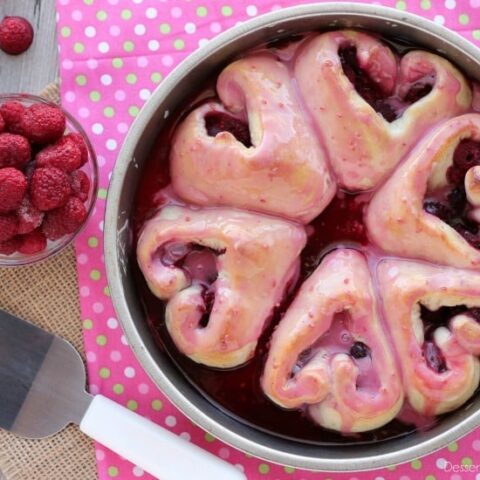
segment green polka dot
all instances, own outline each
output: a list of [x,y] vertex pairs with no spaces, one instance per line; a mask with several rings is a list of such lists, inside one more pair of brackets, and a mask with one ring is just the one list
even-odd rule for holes
[[75,79],[77,85],[81,86],[85,86],[87,82],[87,79],[85,75],[77,75]]
[[204,437],[207,442],[211,443],[215,441],[216,440],[214,436],[207,432]]
[[101,275],[99,270],[95,269],[93,269],[90,273],[90,278],[95,281],[98,281],[100,279]]
[[96,16],[97,20],[101,21],[105,21],[106,20],[108,15],[107,15],[106,11],[102,10],[98,10],[100,11],[97,11]]
[[112,118],[115,114],[115,109],[114,111],[113,107],[105,107],[103,112],[105,117],[110,118]]
[[163,403],[161,400],[157,399],[156,399],[152,401],[151,405],[152,409],[156,411],[160,411],[163,407]]
[[65,26],[61,28],[60,33],[62,37],[66,38],[70,37],[71,33],[71,29],[68,27]]
[[121,394],[124,392],[124,386],[121,384],[115,384],[113,387],[113,392],[120,395]]
[[285,466],[284,469],[285,473],[290,474],[294,473],[295,471],[295,469],[291,467],[287,466]]
[[94,90],[90,92],[89,95],[90,100],[94,102],[97,102],[101,100],[101,96],[100,92]]
[[471,458],[469,457],[463,457],[461,461],[462,465],[469,466],[473,464],[473,462]]
[[456,452],[458,450],[458,446],[457,442],[453,442],[449,444],[448,447],[447,447],[450,452]]
[[107,343],[107,337],[104,335],[99,335],[96,337],[96,341],[97,345],[101,346],[105,346]]
[[110,291],[108,286],[105,286],[103,290],[104,295],[108,297],[110,297]]
[[208,9],[204,6],[198,6],[196,12],[199,17],[206,17],[208,14]]
[[153,83],[160,83],[163,77],[162,76],[159,72],[156,72],[152,73],[150,78]]
[[406,8],[406,2],[401,0],[402,1],[397,1],[396,5],[395,5],[397,9],[401,10],[405,10]]
[[430,0],[421,0],[421,1],[420,5],[422,9],[427,10],[429,10],[431,8],[431,4]]
[[132,85],[136,83],[137,81],[137,76],[135,74],[131,73],[129,73],[125,78],[127,83]]
[[436,477],[434,475],[430,474],[426,476],[425,479],[426,480],[436,480]]
[[164,34],[169,34],[171,30],[171,28],[170,24],[166,23],[162,23],[159,28],[161,33]]
[[121,18],[124,20],[128,20],[132,18],[132,11],[128,9],[125,9],[121,11]]
[[86,5],[92,5],[94,2],[94,0],[83,0]]
[[117,467],[113,466],[109,466],[108,469],[108,475],[111,477],[117,477],[119,473],[119,471]]
[[111,374],[110,369],[109,369],[106,367],[102,367],[99,371],[99,376],[103,379],[107,379],[109,378]]
[[123,60],[120,58],[116,58],[112,59],[112,66],[117,69],[122,67],[123,65]]
[[125,41],[123,45],[123,49],[127,52],[132,52],[134,50],[135,46],[133,42],[131,41]]
[[261,474],[268,474],[270,470],[270,468],[267,464],[263,463],[259,465],[258,470]]
[[466,14],[462,14],[460,15],[458,20],[461,25],[467,25],[469,23],[470,19],[468,15]]
[[133,400],[129,400],[127,403],[127,408],[133,411],[136,411],[138,409],[138,405],[137,401]]
[[132,117],[136,117],[137,116],[139,112],[139,108],[137,106],[133,105],[129,107],[128,112]]
[[176,39],[173,44],[175,49],[180,50],[182,50],[185,46],[185,42],[181,39]]
[[224,6],[221,8],[221,12],[223,16],[227,16],[227,17],[232,15],[233,14],[233,10],[231,6]]
[[75,53],[83,53],[85,49],[85,45],[80,42],[75,42],[73,46],[73,49]]
[[91,237],[89,237],[88,242],[89,247],[94,248],[96,248],[98,245],[98,238],[93,236]]
[[100,188],[98,191],[98,198],[101,199],[106,199],[107,195],[107,190],[103,188]]
[[93,323],[91,319],[84,319],[83,324],[83,328],[87,330],[89,330],[93,328]]
[[415,470],[420,470],[422,467],[422,462],[418,459],[415,460],[411,462],[411,467]]
[[474,39],[480,40],[480,29],[477,29],[472,32],[472,34]]

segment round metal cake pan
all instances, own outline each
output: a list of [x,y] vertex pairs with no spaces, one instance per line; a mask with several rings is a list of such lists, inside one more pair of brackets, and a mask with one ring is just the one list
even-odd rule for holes
[[112,176],[107,203],[105,227],[105,257],[111,296],[119,319],[138,359],[152,379],[174,404],[194,422],[221,440],[250,454],[274,462],[299,468],[322,471],[342,471],[374,469],[411,460],[434,451],[457,439],[480,425],[480,395],[476,395],[469,403],[443,419],[428,431],[421,431],[399,438],[367,445],[343,446],[316,446],[287,440],[265,433],[241,423],[212,405],[185,378],[166,353],[159,349],[151,335],[132,275],[130,262],[134,261],[130,224],[138,182],[153,143],[168,116],[173,114],[198,85],[214,75],[236,55],[261,43],[307,31],[347,27],[363,29],[381,34],[393,39],[402,38],[414,44],[436,52],[451,60],[472,78],[480,79],[480,50],[457,34],[418,16],[379,6],[345,3],[329,3],[294,7],[264,15],[239,25],[223,33],[185,59],[160,85],[139,113],[124,142]]

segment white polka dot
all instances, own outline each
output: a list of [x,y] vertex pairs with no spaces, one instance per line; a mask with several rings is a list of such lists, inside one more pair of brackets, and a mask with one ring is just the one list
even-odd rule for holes
[[116,318],[110,317],[109,319],[108,317],[107,324],[108,328],[112,329],[116,329],[118,326],[118,322]]
[[81,107],[78,111],[79,116],[82,118],[88,118],[90,114],[90,110],[89,109],[85,107]]
[[114,95],[116,100],[121,101],[125,100],[126,96],[126,95],[125,91],[121,90],[116,90]]
[[170,427],[174,427],[177,423],[177,420],[175,416],[171,415],[168,415],[165,420],[165,424]]
[[103,74],[100,78],[101,83],[106,86],[111,85],[112,81],[112,79],[111,75],[105,74]]
[[92,132],[95,134],[102,134],[104,130],[104,128],[102,124],[98,123],[94,123],[92,126]]
[[147,66],[149,62],[148,63],[148,58],[144,56],[142,56],[137,58],[137,64],[138,66],[143,68]]
[[87,67],[92,70],[96,69],[98,65],[98,61],[97,60],[93,58],[89,58],[86,63],[87,63]]
[[119,1],[120,0],[108,0],[108,2],[112,5],[117,5]]
[[83,265],[87,263],[88,261],[88,256],[86,254],[82,253],[77,256],[77,259],[78,263]]
[[106,42],[100,42],[97,47],[100,53],[107,53],[110,49],[110,47],[108,43]]
[[447,462],[445,458],[438,458],[436,461],[436,465],[438,469],[443,470],[444,470]]
[[111,25],[109,29],[110,35],[115,36],[116,36],[120,35],[121,31],[120,27],[117,25]]
[[83,17],[83,15],[81,11],[79,10],[73,10],[71,14],[72,19],[76,21],[81,21]]
[[97,158],[97,162],[100,167],[103,167],[106,163],[106,159],[102,155],[98,155]]
[[87,26],[84,31],[85,35],[89,38],[91,38],[95,37],[96,33],[96,30],[94,26]]
[[199,48],[200,47],[201,47],[205,46],[208,42],[209,40],[205,38],[203,38],[198,41]]
[[134,378],[136,373],[134,368],[130,366],[124,369],[124,373],[125,377],[130,378]]
[[152,7],[150,7],[146,9],[145,14],[148,19],[154,19],[157,17],[158,13],[157,9]]
[[104,222],[103,220],[99,222],[99,230],[103,232],[104,226]]
[[103,304],[99,302],[95,302],[92,307],[93,311],[96,313],[100,313],[104,311],[104,306]]
[[117,147],[117,143],[115,139],[108,139],[105,144],[107,149],[110,151],[114,151]]
[[218,22],[212,22],[210,25],[210,29],[212,33],[219,33],[222,29],[221,24]]
[[446,0],[445,3],[445,7],[450,10],[455,9],[456,5],[456,1],[454,0]]
[[180,7],[176,6],[171,9],[171,16],[174,18],[180,18],[182,15],[182,10]]
[[110,353],[110,359],[115,362],[117,362],[121,360],[122,358],[122,356],[120,352],[116,350],[115,350]]
[[90,294],[90,290],[88,286],[82,286],[80,289],[80,295],[83,297],[88,297]]
[[72,69],[74,65],[72,61],[69,59],[64,59],[62,63],[62,67],[66,70],[70,70]]
[[136,477],[142,477],[144,475],[144,471],[139,467],[138,466],[134,466],[132,470],[133,475]]
[[134,32],[135,34],[140,36],[145,34],[146,30],[146,29],[145,25],[141,24],[136,24],[134,28]]
[[151,51],[156,51],[159,49],[160,45],[158,41],[153,39],[148,42],[148,49]]
[[89,352],[86,352],[86,358],[88,362],[92,363],[96,361],[97,360],[97,356],[96,356],[95,352],[91,351],[87,351]]
[[187,441],[191,441],[191,435],[187,432],[181,432],[179,436],[183,439]]
[[117,128],[118,132],[123,134],[127,132],[128,130],[128,125],[126,123],[122,122],[120,122],[117,126]]
[[60,5],[68,5],[70,1],[71,0],[59,0]]
[[143,2],[143,0],[133,0],[133,3],[138,4],[144,3]]
[[253,16],[257,15],[257,7],[254,5],[250,5],[246,7],[246,12],[248,16]]
[[138,389],[139,393],[143,394],[147,394],[149,391],[149,386],[147,384],[143,383],[141,383],[140,385],[139,383]]
[[89,392],[94,395],[98,394],[100,390],[99,386],[98,386],[95,384],[90,384],[89,387]]
[[125,335],[122,335],[121,338],[121,343],[122,343],[127,346],[129,345],[128,342],[128,341]]
[[151,95],[151,93],[149,89],[141,89],[139,93],[139,97],[143,100],[148,100],[148,99]]
[[472,448],[476,451],[480,451],[480,440],[474,440],[472,444]]
[[224,447],[221,447],[218,452],[219,456],[223,459],[225,459],[229,458],[230,454],[230,452],[228,448]]
[[445,17],[442,15],[435,15],[434,18],[434,22],[440,25],[444,25],[445,23]]
[[67,91],[64,96],[65,100],[68,102],[74,102],[76,98],[76,96],[74,92],[72,91]]
[[105,459],[105,452],[103,450],[97,449],[95,453],[96,459],[99,461],[101,461]]
[[189,22],[185,24],[184,28],[186,33],[190,34],[194,34],[196,31],[196,26],[194,23],[190,22]]
[[163,65],[168,67],[172,66],[174,62],[172,57],[169,55],[164,55],[161,60]]

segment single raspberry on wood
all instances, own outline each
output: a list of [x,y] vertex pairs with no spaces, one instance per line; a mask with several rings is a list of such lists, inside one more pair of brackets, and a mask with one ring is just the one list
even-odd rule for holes
[[17,16],[6,16],[0,23],[0,48],[7,53],[13,55],[21,54],[29,48],[33,40],[34,32],[32,26],[25,18]]
[[18,226],[18,222],[16,216],[13,214],[0,215],[0,242],[3,242],[12,238],[17,234]]
[[28,196],[25,196],[23,200],[21,205],[17,211],[18,223],[18,234],[26,234],[31,232],[40,226],[42,222],[44,217],[44,213],[35,207],[31,202]]
[[0,213],[6,213],[15,210],[20,206],[27,189],[27,180],[25,176],[21,171],[11,167],[9,167],[0,169]]
[[7,167],[23,168],[27,164],[31,157],[31,148],[27,139],[20,135],[9,133],[0,133],[0,168]]
[[41,144],[53,143],[62,137],[66,126],[66,119],[62,110],[57,107],[41,103],[31,105],[25,110],[22,117],[20,128],[24,134],[31,142]]
[[33,205],[41,211],[46,211],[58,208],[65,204],[71,194],[70,179],[62,170],[52,167],[37,168],[32,175],[30,183],[30,197]]
[[11,255],[16,252],[17,252],[19,247],[20,247],[21,241],[21,237],[17,235],[8,240],[2,241],[0,241],[0,254],[7,255]]
[[46,237],[51,240],[56,240],[68,234],[75,232],[84,222],[87,216],[87,211],[82,201],[75,197],[70,197],[65,205],[57,209],[48,212],[46,215],[42,225],[42,229]]
[[20,102],[14,101],[8,101],[0,106],[0,113],[5,123],[5,128],[7,132],[14,133],[21,133],[21,126],[20,126],[25,108]]
[[25,254],[32,254],[44,251],[47,245],[47,240],[44,234],[40,229],[37,229],[32,232],[21,236],[21,242],[18,248],[18,252]]
[[82,153],[76,141],[71,139],[71,137],[65,136],[52,145],[46,147],[39,151],[35,158],[37,167],[55,167],[68,173],[70,173],[79,168],[82,164]]
[[81,170],[77,170],[72,173],[70,179],[71,177],[71,183],[73,195],[78,198],[83,202],[84,202],[88,199],[88,195],[90,190],[90,180],[87,174]]

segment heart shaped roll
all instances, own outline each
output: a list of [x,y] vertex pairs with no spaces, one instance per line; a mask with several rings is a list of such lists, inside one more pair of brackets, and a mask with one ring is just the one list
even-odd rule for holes
[[[457,203],[457,199],[451,196],[460,190],[451,190],[452,168],[458,168],[454,163],[454,156],[459,162],[457,149],[463,141],[480,141],[480,114],[467,114],[445,122],[417,147],[376,193],[367,209],[366,222],[368,233],[373,242],[386,251],[395,255],[412,257],[461,268],[480,268],[480,250],[474,246],[476,237],[473,233],[464,230],[461,224],[455,224],[449,209],[442,203],[442,195]],[[458,180],[467,194],[459,194],[462,212],[457,213],[461,217],[471,216],[480,205],[480,174],[478,166],[472,166],[463,177]],[[438,211],[436,216],[424,209],[425,198],[432,195],[438,197]],[[480,219],[473,216],[467,222],[470,228],[475,228],[477,232]],[[468,150],[465,158],[461,157],[463,164],[470,162]],[[480,142],[478,159],[480,164]],[[480,249],[480,236],[477,242]]]
[[307,404],[311,418],[324,427],[345,432],[356,432],[374,429],[387,423],[396,416],[403,403],[403,392],[400,375],[380,323],[370,273],[365,259],[361,253],[348,249],[339,249],[327,255],[322,262],[301,287],[295,299],[287,311],[273,335],[262,381],[263,390],[271,400],[285,408],[297,408]]
[[[411,404],[418,412],[428,415],[438,415],[452,410],[463,404],[474,392],[478,386],[480,372],[479,361],[473,354],[479,352],[468,347],[464,349],[464,342],[469,339],[469,334],[460,316],[467,318],[470,328],[475,320],[471,312],[480,306],[480,274],[473,271],[434,266],[413,261],[388,259],[381,262],[378,267],[378,278],[386,319],[401,362],[405,392]],[[467,311],[461,315],[454,313],[448,325],[433,325],[433,331],[426,335],[422,319],[422,307],[433,313],[438,312],[440,308],[463,306]]]
[[323,151],[307,116],[300,105],[287,67],[273,56],[266,53],[249,56],[235,62],[225,68],[218,78],[217,91],[223,105],[216,102],[209,102],[192,111],[179,126],[173,140],[170,159],[172,183],[177,194],[186,200],[202,206],[225,205],[276,214],[305,223],[317,216],[327,205],[335,194],[336,187],[329,172]]
[[171,336],[179,350],[196,362],[222,368],[237,366],[245,362],[253,355],[257,341],[273,309],[280,301],[287,285],[296,274],[299,266],[299,255],[306,242],[306,236],[303,227],[287,221],[230,209],[215,208],[202,210],[173,206],[167,206],[145,224],[137,245],[137,260],[151,291],[159,298],[168,300],[166,311],[166,325]]
[[[434,54],[423,51],[409,51],[399,62],[390,48],[371,35],[355,31],[344,30],[320,34],[309,41],[300,49],[295,66],[295,75],[300,91],[321,135],[340,186],[352,191],[372,189],[395,167],[411,147],[431,128],[440,121],[465,112],[471,106],[472,93],[462,74],[448,61]],[[364,98],[357,92],[355,82],[362,91]]]

